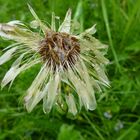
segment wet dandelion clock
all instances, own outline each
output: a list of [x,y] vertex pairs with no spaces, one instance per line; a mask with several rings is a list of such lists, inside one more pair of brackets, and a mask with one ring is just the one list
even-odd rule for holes
[[42,22],[31,7],[29,6],[31,12],[35,19],[35,20],[31,22],[31,28],[41,29],[41,32],[34,32],[24,24],[20,21],[12,21],[4,24],[0,24],[0,37],[15,41],[15,43],[5,48],[4,51],[6,51],[0,58],[0,65],[1,65],[11,59],[13,56],[17,58],[8,71],[5,75],[1,83],[2,88],[9,84],[11,86],[16,77],[22,72],[26,70],[39,63],[42,64],[40,70],[30,86],[24,99],[25,101],[25,106],[30,113],[36,105],[43,99],[43,109],[45,113],[49,113],[53,107],[58,107],[64,111],[76,115],[81,109],[83,107],[87,110],[94,110],[96,107],[95,91],[101,91],[102,86],[108,86],[109,84],[108,79],[104,71],[104,66],[109,62],[104,56],[107,50],[107,46],[102,44],[96,39],[92,36],[95,32],[95,25],[81,33],[77,35],[72,34],[71,17],[71,9],[67,12],[64,20],[58,29],[56,31],[55,22],[55,16],[53,12],[52,16],[52,20],[51,27],[49,27]]

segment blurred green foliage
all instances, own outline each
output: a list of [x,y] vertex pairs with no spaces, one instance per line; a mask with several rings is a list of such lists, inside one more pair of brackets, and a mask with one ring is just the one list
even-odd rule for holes
[[[39,70],[39,67],[32,68],[29,70],[21,74],[15,81],[11,89],[5,88],[0,92],[0,140],[56,140],[54,139],[63,140],[113,140],[140,140],[140,110],[139,112],[140,104],[140,7],[140,0],[66,0],[0,0],[0,22],[6,22],[17,19],[27,23],[33,19],[27,6],[27,3],[31,4],[41,19],[49,24],[52,11],[54,12],[63,19],[64,15],[69,7],[73,10],[73,17],[79,20],[81,24],[81,30],[89,27],[96,23],[97,25],[97,33],[94,35],[104,43],[109,44],[108,57],[110,59],[110,63],[107,68],[109,78],[111,82],[111,88],[105,89],[102,94],[96,94],[98,105],[97,110],[90,112],[83,111],[74,119],[69,118],[65,115],[59,114],[55,111],[48,115],[45,115],[42,110],[42,105],[41,103],[34,109],[32,113],[28,114],[22,104],[22,97],[26,94],[26,90],[30,85]],[[10,67],[11,62],[9,62],[0,67],[0,82],[5,73]],[[0,54],[2,54],[2,50],[11,42],[0,39]]]

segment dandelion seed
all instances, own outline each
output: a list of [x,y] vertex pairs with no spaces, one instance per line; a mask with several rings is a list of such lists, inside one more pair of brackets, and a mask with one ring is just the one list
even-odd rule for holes
[[[104,70],[104,66],[109,62],[104,56],[106,52],[107,46],[103,44],[93,37],[92,35],[96,32],[95,25],[78,35],[74,35],[72,31],[73,31],[71,24],[71,12],[70,8],[66,14],[64,21],[56,31],[55,20],[56,18],[53,12],[52,16],[52,20],[51,27],[49,27],[42,22],[32,8],[29,6],[31,12],[35,19],[30,23],[31,28],[36,29],[41,28],[42,33],[38,32],[34,32],[20,21],[15,20],[8,23],[0,24],[0,36],[7,39],[16,41],[16,43],[11,45],[4,49],[6,51],[0,58],[0,65],[1,65],[9,60],[14,56],[20,55],[17,59],[13,64],[10,69],[6,74],[1,84],[2,88],[8,84],[12,84],[15,78],[22,72],[37,64],[37,63],[41,63],[42,65],[39,72],[29,88],[25,97],[25,106],[30,113],[38,103],[43,99],[43,109],[45,113],[49,113],[55,105],[60,106],[61,108],[65,107],[60,101],[60,97],[62,97],[64,102],[67,104],[67,112],[76,115],[83,106],[87,110],[94,110],[96,107],[95,91],[101,91],[101,85],[109,86],[109,82]],[[66,85],[69,88],[65,89]]]

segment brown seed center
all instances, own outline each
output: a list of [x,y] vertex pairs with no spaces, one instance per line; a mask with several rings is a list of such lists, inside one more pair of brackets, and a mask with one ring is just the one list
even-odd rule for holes
[[78,39],[66,33],[62,33],[50,31],[46,33],[46,35],[45,39],[41,41],[40,45],[40,49],[39,52],[42,57],[43,61],[47,63],[48,65],[53,67],[54,70],[59,67],[62,66],[62,68],[66,69],[70,66],[71,67],[75,64],[78,58],[78,56],[80,52],[80,45]]

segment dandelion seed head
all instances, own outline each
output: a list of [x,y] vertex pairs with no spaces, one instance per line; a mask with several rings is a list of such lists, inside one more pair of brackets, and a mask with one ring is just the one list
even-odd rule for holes
[[[22,72],[26,70],[39,63],[41,64],[40,70],[37,75],[28,89],[24,99],[25,105],[28,112],[31,112],[40,101],[43,100],[43,111],[48,114],[52,109],[54,107],[61,111],[75,115],[80,112],[83,106],[87,110],[93,110],[96,108],[96,104],[95,91],[102,91],[102,86],[109,86],[109,81],[104,70],[104,66],[108,63],[108,59],[106,59],[104,55],[106,54],[107,46],[103,44],[97,39],[92,36],[96,32],[95,25],[79,34],[75,34],[73,27],[71,23],[71,12],[70,8],[67,12],[63,22],[62,22],[57,30],[56,25],[56,17],[54,13],[52,13],[52,21],[50,27],[40,20],[40,19],[30,5],[28,5],[31,13],[35,19],[30,23],[30,27],[37,30],[33,31],[20,21],[17,20],[6,23],[0,23],[0,37],[11,40],[17,42],[5,48],[5,52],[0,58],[0,66],[10,60],[13,56],[17,57],[15,61],[11,66],[11,67],[5,75],[1,83],[1,87],[3,88],[8,84],[10,84],[10,88],[16,77]],[[103,114],[108,117],[107,114]]]

